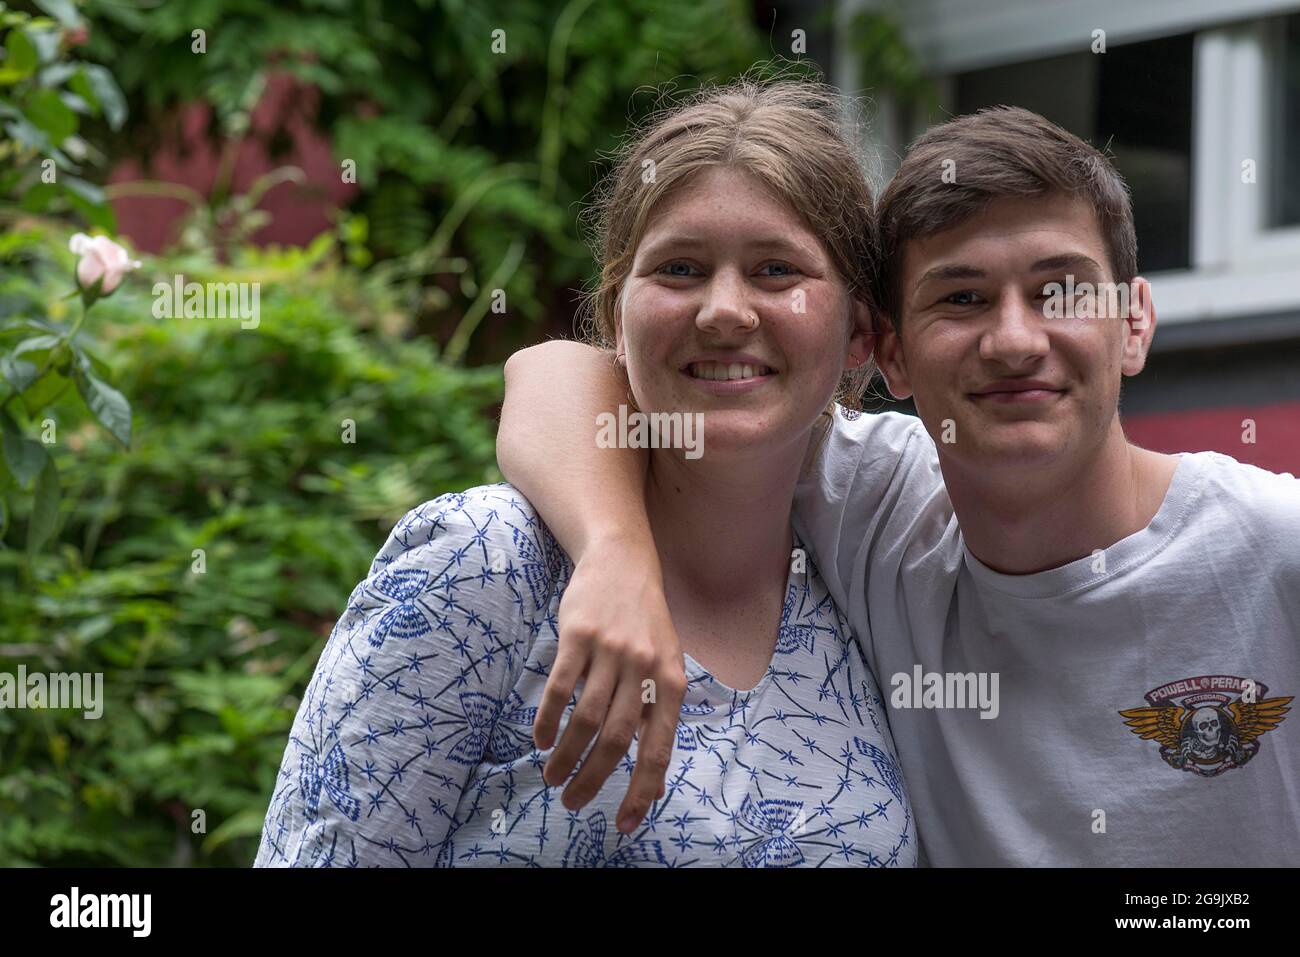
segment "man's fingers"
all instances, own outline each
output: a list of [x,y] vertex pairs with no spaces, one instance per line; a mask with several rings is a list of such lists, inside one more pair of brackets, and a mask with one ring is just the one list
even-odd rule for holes
[[538,750],[546,750],[554,744],[563,713],[587,665],[588,660],[585,648],[575,650],[574,645],[560,642],[557,655],[546,684],[534,723],[534,743]]
[[584,761],[581,769],[566,789],[564,795],[565,806],[583,806],[594,798],[618,764],[629,752],[633,737],[642,719],[642,707],[640,684],[635,675],[625,672],[619,685],[616,689],[596,742]]
[[617,829],[628,834],[637,827],[648,812],[654,800],[661,799],[665,793],[665,777],[671,760],[684,690],[684,680],[680,685],[674,680],[668,688],[661,681],[657,690],[661,692],[655,702],[644,705],[644,724],[638,743],[636,761],[629,789],[618,812]]
[[553,787],[563,784],[600,728],[608,710],[617,675],[614,664],[595,661],[558,743],[545,765],[542,778],[546,784]]

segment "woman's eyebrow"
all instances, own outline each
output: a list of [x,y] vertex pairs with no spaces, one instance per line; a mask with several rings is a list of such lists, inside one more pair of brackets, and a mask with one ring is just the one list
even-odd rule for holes
[[[686,234],[669,234],[646,243],[642,248],[639,255],[652,258],[665,254],[704,248],[710,245],[708,241],[702,237]],[[796,254],[805,257],[816,258],[816,254],[808,245],[780,236],[770,236],[745,240],[743,245],[747,252]]]
[[653,240],[642,245],[638,255],[653,258],[667,253],[700,248],[707,245],[704,239],[697,236],[669,234]]
[[806,244],[784,237],[763,237],[751,241],[746,244],[748,248],[759,252],[790,253],[817,259],[817,253]]

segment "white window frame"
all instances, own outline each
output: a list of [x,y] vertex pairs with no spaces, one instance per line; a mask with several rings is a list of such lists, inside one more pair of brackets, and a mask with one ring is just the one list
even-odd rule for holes
[[[1281,42],[1271,18],[1198,33],[1194,41],[1193,161],[1191,265],[1189,270],[1156,274],[1152,280],[1158,315],[1162,322],[1185,322],[1292,310],[1300,306],[1300,227],[1268,227],[1267,207],[1272,173],[1268,166],[1278,154],[1267,121],[1276,87],[1274,82]],[[1255,182],[1244,182],[1243,162],[1254,161]]]
[[[1256,19],[1228,24],[1196,23],[1193,14],[1208,5],[1197,0],[1183,7],[1182,33],[1199,26],[1193,41],[1192,158],[1190,268],[1150,274],[1159,322],[1184,323],[1300,310],[1300,227],[1268,228],[1266,215],[1272,171],[1266,166],[1278,156],[1268,123],[1280,39],[1273,16],[1295,10],[1294,5],[1273,0],[1240,0],[1239,15],[1256,15]],[[884,174],[890,175],[906,144],[898,141],[892,102],[879,96],[874,136]],[[944,107],[952,110],[954,74],[983,63],[960,64],[954,52],[935,58],[942,66],[935,75]],[[838,81],[856,89],[856,78],[844,55],[839,57]],[[1060,53],[1060,49],[1018,49],[1013,60],[1028,60]],[[1242,160],[1255,160],[1256,183],[1242,183]],[[880,0],[848,0],[836,10],[842,15]],[[980,12],[968,10],[969,21],[948,24],[947,30],[970,29]],[[1156,35],[1170,35],[1177,24],[1166,23]],[[1129,5],[1130,0],[1104,0],[1101,6]],[[918,6],[930,8],[948,0],[933,0]],[[1012,0],[999,0],[1007,8],[1016,5]],[[1137,34],[1124,40],[1146,39]]]

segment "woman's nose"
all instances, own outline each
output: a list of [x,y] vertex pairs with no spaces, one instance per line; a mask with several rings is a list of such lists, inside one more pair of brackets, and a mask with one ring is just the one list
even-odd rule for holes
[[721,335],[751,331],[758,326],[758,314],[748,301],[747,287],[742,277],[731,271],[718,271],[712,278],[706,290],[705,299],[697,316],[696,324],[699,329]]

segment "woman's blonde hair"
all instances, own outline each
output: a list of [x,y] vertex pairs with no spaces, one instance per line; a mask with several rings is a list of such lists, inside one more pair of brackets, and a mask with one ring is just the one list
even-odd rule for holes
[[[755,80],[745,77],[723,86],[706,87],[652,115],[613,155],[614,165],[583,217],[600,275],[584,294],[580,317],[586,340],[602,348],[611,348],[615,340],[620,295],[655,205],[703,168],[732,165],[757,177],[796,214],[819,239],[851,296],[876,311],[874,292],[873,197],[859,153],[856,104],[828,84],[808,78]],[[869,362],[843,378],[836,399],[856,408],[872,368]]]

